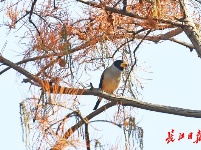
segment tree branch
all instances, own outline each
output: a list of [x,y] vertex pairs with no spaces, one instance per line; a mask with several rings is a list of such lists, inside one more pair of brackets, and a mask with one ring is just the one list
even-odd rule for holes
[[[52,87],[48,89],[52,90],[50,92],[62,94],[71,94],[76,92],[77,94],[75,95],[89,95],[100,96],[112,102],[106,104],[90,114],[88,116],[81,120],[76,124],[67,130],[62,139],[67,139],[80,127],[84,124],[85,124],[85,121],[83,120],[89,120],[96,116],[105,110],[113,106],[117,103],[119,103],[125,106],[131,106],[139,108],[148,110],[153,111],[171,114],[178,115],[182,116],[189,117],[201,118],[201,111],[199,110],[194,110],[186,109],[175,107],[161,105],[153,104],[145,102],[139,101],[141,100],[126,98],[120,97],[116,97],[112,95],[110,95],[96,88],[92,89],[81,89],[67,88],[56,86],[50,86]],[[63,142],[58,141],[55,145],[51,150],[61,150],[57,148],[58,146],[64,148],[65,147],[65,143],[63,143],[63,147],[62,147],[61,143]]]
[[29,22],[34,26],[40,36],[40,33],[37,27],[34,22],[33,22],[31,18],[34,10],[34,6],[36,5],[37,0],[34,0],[32,4],[31,9],[29,15],[30,13],[29,18]]
[[[115,105],[115,103],[111,102],[112,103],[108,103],[103,106],[99,108],[95,111],[91,113],[83,119],[81,120],[73,126],[67,130],[62,139],[60,140],[64,141],[62,140],[65,139],[65,141],[80,127],[84,124],[85,124],[85,121],[83,120],[89,120],[101,113],[106,109],[107,109]],[[57,143],[49,150],[60,150],[65,147],[65,145],[66,143],[59,141],[57,141]]]
[[[6,59],[0,55],[0,62],[10,67],[24,75],[30,79],[38,83],[47,92],[53,93],[56,94],[61,94],[82,95],[92,95],[102,97],[112,102],[107,104],[106,104],[90,114],[86,117],[70,128],[66,132],[63,137],[64,139],[68,139],[76,130],[84,124],[85,124],[85,120],[89,120],[98,114],[99,114],[110,107],[111,107],[118,103],[123,105],[124,106],[131,106],[135,107],[152,111],[170,114],[188,117],[201,118],[201,111],[199,110],[194,110],[186,109],[175,107],[160,105],[144,102],[133,98],[116,97],[112,95],[106,93],[97,88],[85,89],[81,89],[73,88],[63,87],[56,85],[51,85],[50,83],[42,81],[37,77],[33,75],[21,67],[17,65]],[[51,150],[57,150],[54,146]],[[54,145],[57,147],[58,145],[59,144]],[[43,84],[46,83],[45,85]]]
[[124,94],[126,85],[127,85],[127,83],[132,71],[133,71],[134,67],[135,66],[137,62],[136,55],[136,51],[137,51],[139,47],[142,43],[144,40],[149,34],[152,30],[150,30],[152,29],[148,30],[146,34],[141,40],[135,48],[133,52],[134,58],[135,59],[134,62],[131,67],[128,74],[126,79],[124,83],[124,88],[122,93]]
[[111,12],[116,13],[127,16],[133,17],[139,19],[148,19],[145,17],[139,16],[139,15],[128,12],[124,10],[120,10],[112,7],[104,6],[95,2],[82,0],[77,0],[77,1],[93,7],[105,9],[106,11],[110,11]]
[[[24,59],[16,63],[13,64],[18,65],[26,63],[32,61],[36,61],[36,60],[48,57],[46,54],[43,58],[43,56],[37,56],[32,58]],[[11,67],[8,67],[6,68],[1,71],[0,70],[0,75],[9,70]],[[4,59],[5,59],[5,58],[4,57]]]
[[175,107],[167,106],[163,105],[159,105],[145,102],[132,98],[116,97],[112,95],[106,93],[97,88],[91,89],[79,89],[73,88],[61,87],[57,85],[53,85],[55,86],[51,86],[48,88],[49,92],[56,94],[65,94],[84,95],[92,95],[101,97],[106,99],[112,102],[116,103],[120,103],[125,106],[131,106],[139,108],[148,110],[153,111],[170,114],[188,117],[201,118],[201,111],[199,110],[194,110],[186,109]]
[[[0,62],[1,62],[6,65],[10,66],[10,67],[24,75],[30,79],[36,82],[44,88],[45,91],[56,94],[62,94],[81,95],[92,95],[102,97],[112,102],[117,103],[121,102],[120,103],[125,106],[131,106],[135,107],[152,111],[160,112],[165,113],[182,116],[188,117],[201,118],[201,111],[197,110],[184,109],[182,108],[167,106],[154,104],[141,101],[133,98],[133,99],[130,98],[116,97],[112,95],[106,93],[97,88],[91,89],[79,89],[75,88],[61,87],[62,86],[47,84],[49,83],[41,80],[37,77],[33,75],[21,67],[17,65],[6,59],[0,55]],[[42,86],[45,82],[46,83],[45,86]]]
[[146,36],[146,37],[142,34],[137,34],[135,37],[139,39],[143,39],[144,38],[146,40],[152,41],[157,43],[158,42],[161,40],[168,40],[173,37],[183,32],[182,28],[180,27],[177,28],[172,30],[171,30],[163,34],[160,34],[156,36]]
[[9,60],[5,58],[0,54],[0,62],[4,64],[5,65],[10,66],[8,67],[12,68],[25,76],[30,79],[36,82],[40,82],[40,79],[27,71],[21,67],[17,65]]
[[191,50],[189,51],[193,51],[194,47],[192,44],[182,41],[178,39],[171,37],[173,38],[169,38],[168,40],[179,44],[185,46]]
[[164,34],[161,34],[158,36],[159,40],[168,40],[168,39],[173,37],[183,32],[182,28],[180,27],[177,28],[172,30],[171,30],[168,32]]
[[[105,9],[107,11],[108,11],[122,15],[132,17],[138,19],[146,20],[148,17],[141,16],[130,12],[118,9],[112,7],[104,6],[101,4],[96,3],[96,2],[81,0],[77,0],[77,1],[93,7]],[[183,24],[181,22],[174,20],[175,21],[162,19],[153,18],[153,20],[160,21],[162,23],[166,23],[177,26],[182,26]]]
[[196,50],[198,57],[201,57],[201,35],[197,28],[196,27],[196,26],[193,20],[188,11],[184,2],[184,0],[180,0],[180,2],[181,8],[182,8],[185,15],[185,18],[182,20],[181,20],[184,25],[182,28],[185,33],[188,37],[192,43],[194,47],[195,51]]
[[[173,37],[183,32],[183,29],[180,27],[179,27],[175,29],[163,34],[161,34],[157,36],[146,36],[145,40],[146,40],[158,43],[159,41],[164,40],[168,40],[179,44],[185,46],[189,48],[191,52],[194,48],[195,49],[194,45],[183,41],[179,40]],[[143,35],[138,34],[138,35],[135,36],[136,38],[141,39],[145,36]]]

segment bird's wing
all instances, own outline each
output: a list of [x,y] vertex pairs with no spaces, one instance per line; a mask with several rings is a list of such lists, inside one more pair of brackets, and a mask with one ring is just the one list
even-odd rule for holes
[[99,88],[102,89],[103,82],[104,76],[105,69],[102,74],[100,79]]
[[[104,75],[105,71],[107,68],[103,71],[103,72],[100,79],[99,88],[102,89],[103,85]],[[98,107],[102,99],[103,98],[99,97],[93,110],[96,110]]]

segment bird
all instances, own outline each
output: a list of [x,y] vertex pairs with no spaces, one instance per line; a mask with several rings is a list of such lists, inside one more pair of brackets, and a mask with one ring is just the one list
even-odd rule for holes
[[[110,94],[114,94],[113,93],[118,87],[119,86],[122,74],[122,71],[127,67],[127,63],[122,60],[116,60],[112,65],[104,70],[101,76],[99,86],[100,89]],[[93,110],[96,110],[98,107],[102,99],[100,96],[97,101]]]

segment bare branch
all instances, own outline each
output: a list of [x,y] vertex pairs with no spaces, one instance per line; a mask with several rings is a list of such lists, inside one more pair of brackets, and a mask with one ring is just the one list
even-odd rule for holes
[[[76,47],[60,53],[53,53],[45,55],[35,57],[23,60],[16,63],[15,64],[17,65],[29,62],[29,61],[33,61],[39,59],[46,58],[54,56],[59,56],[61,57],[65,55],[71,54],[75,52],[86,48],[92,45],[97,43],[102,40],[102,37],[97,37],[93,42],[89,41],[85,42],[80,45]],[[133,38],[141,39],[145,38],[146,41],[147,40],[154,42],[158,42],[158,40],[160,36],[160,40],[165,40],[165,38],[162,38],[166,35],[164,33],[164,35],[162,34],[158,37],[159,36],[147,36],[145,37],[145,35],[141,34],[138,33],[144,31],[144,29],[142,29],[136,32],[131,33],[133,34],[122,35],[120,34],[118,35],[117,33],[116,37],[115,37],[111,35],[107,37],[112,40],[116,39],[120,38],[119,39],[124,37],[125,35],[127,38],[131,38],[131,40],[128,41],[132,41]],[[6,68],[0,72],[0,74],[1,74],[8,70],[10,68]],[[129,42],[126,42],[119,47],[120,48],[126,44],[127,43]],[[171,32],[177,31],[177,30],[178,29],[174,30]],[[169,34],[168,32],[167,34]],[[114,54],[113,55],[114,57]]]
[[53,66],[57,61],[58,63],[58,60],[62,57],[58,56],[57,58],[52,61],[42,68],[42,70],[37,73],[36,76],[38,76],[47,69],[51,66]]
[[24,69],[22,67],[18,66],[9,60],[5,58],[1,55],[0,56],[0,62],[4,64],[5,65],[10,66],[8,67],[12,68],[25,76],[30,79],[36,82],[40,82],[39,78],[33,75]]
[[148,41],[156,42],[156,43],[160,41],[161,40],[168,40],[168,39],[177,35],[183,32],[183,29],[180,27],[177,28],[172,30],[166,33],[157,35],[158,36],[145,36],[142,34],[137,34],[135,37],[139,39],[150,40]]
[[191,50],[189,51],[193,51],[194,47],[193,45],[186,42],[180,40],[172,37],[172,38],[167,39],[171,41],[182,45],[185,46]]
[[53,2],[54,5],[54,9],[58,9],[57,8],[55,0]]
[[129,39],[131,40],[128,40],[119,46],[112,55],[112,58],[114,58],[115,54],[124,46],[130,42],[134,40],[133,39]]
[[[150,41],[158,43],[159,41],[163,40],[167,40],[180,44],[189,48],[191,52],[194,48],[195,49],[194,45],[183,41],[179,40],[173,37],[183,32],[183,29],[180,27],[177,28],[168,32],[164,34],[161,34],[157,36],[146,36],[146,38],[145,39]],[[136,38],[141,39],[143,39],[144,35],[136,35]]]
[[[148,30],[146,34],[141,40],[136,47],[133,52],[135,61],[134,62],[132,65],[127,77],[124,83],[124,87],[127,87],[126,86],[126,85],[130,76],[130,75],[133,70],[133,69],[137,62],[136,56],[134,55],[136,55],[136,51],[137,51],[139,47],[142,43],[144,40],[149,34],[152,30],[150,30],[152,29]],[[122,93],[124,93],[125,89],[126,88],[124,88]]]
[[33,13],[34,7],[36,4],[37,0],[34,0],[32,4],[31,9],[29,15],[30,13],[29,18],[29,22],[34,26],[40,36],[40,33],[37,27],[34,22],[33,22],[31,18]]
[[[107,109],[115,105],[116,104],[112,102],[107,104],[106,104],[95,111],[91,113],[87,116],[83,119],[85,120],[89,120],[101,113]],[[76,130],[84,124],[86,123],[82,120],[79,121],[79,122],[67,130],[63,137],[64,139],[68,139]],[[63,142],[58,141],[50,150],[61,150],[57,148],[59,144],[60,149],[61,148],[63,148],[65,147],[65,143],[62,143]],[[62,146],[64,147],[62,147],[61,143],[64,145]]]
[[191,16],[187,14],[189,14],[189,13],[184,2],[184,0],[180,0],[180,4],[182,8],[184,13],[187,16],[184,19],[182,23],[185,25],[182,28],[192,43],[198,55],[198,57],[201,57],[201,35],[197,28],[196,27],[196,26]]
[[123,11],[126,11],[127,4],[127,0],[123,0]]
[[105,6],[103,6],[95,2],[88,1],[82,0],[77,0],[77,1],[85,4],[91,6],[104,9],[107,11],[113,12],[114,13],[118,13],[119,14],[128,16],[140,19],[145,19],[147,18],[131,13],[123,10],[119,10],[111,7]]
[[159,40],[168,40],[168,39],[177,35],[183,32],[182,28],[180,27],[177,28],[166,33],[165,34],[161,34],[158,36]]
[[31,13],[29,11],[26,11],[26,13],[14,23],[17,24],[18,22],[29,14]]
[[[18,65],[23,64],[28,62],[33,61],[44,58],[49,57],[47,56],[36,56],[36,57],[25,59],[20,61],[16,63],[13,64]],[[9,70],[11,67],[8,67],[4,69],[0,72],[0,75]]]
[[89,123],[100,122],[104,122],[109,123],[113,125],[115,125],[120,128],[122,128],[123,124],[124,123],[120,124],[116,124],[116,122],[105,120],[92,120],[94,121],[90,121]]
[[[139,16],[139,15],[131,13],[127,11],[121,10],[114,8],[106,6],[102,6],[102,5],[95,2],[81,0],[77,0],[77,1],[85,4],[91,6],[104,9],[107,11],[108,11],[122,15],[123,15],[139,19],[146,20],[148,17]],[[160,21],[162,23],[167,23],[173,25],[179,26],[183,26],[184,25],[180,22],[175,20],[176,21],[161,19],[153,18],[153,20]]]
[[[118,98],[108,94],[104,92],[101,92],[100,89],[96,89],[90,90],[92,89],[87,90],[86,88],[83,92],[83,89],[79,89],[67,88],[61,87],[63,92],[61,93],[66,94],[72,94],[72,91],[76,91],[77,93],[77,95],[89,95],[100,96],[106,99],[111,101],[111,102],[101,107],[95,111],[90,114],[86,117],[70,128],[67,131],[64,135],[63,137],[64,139],[68,139],[76,130],[84,124],[85,124],[85,121],[83,120],[89,120],[91,119],[105,110],[113,106],[117,103],[120,103],[125,106],[130,106],[137,107],[143,109],[165,113],[189,117],[201,118],[201,111],[199,110],[182,109],[182,108],[166,106],[162,105],[158,105],[140,101],[135,99],[123,98]],[[59,140],[51,150],[56,150],[57,145],[61,143]],[[61,94],[60,88],[56,87],[58,88],[53,88],[59,90],[57,91],[54,90],[54,93],[58,93]],[[65,142],[64,145],[65,147]]]
[[99,89],[95,88],[93,90],[89,89],[80,89],[72,88],[62,87],[55,85],[54,86],[48,87],[46,86],[48,90],[50,90],[49,92],[56,94],[66,94],[85,95],[92,95],[101,97],[106,99],[112,102],[119,103],[120,103],[125,106],[131,106],[135,107],[152,111],[160,112],[170,114],[188,117],[201,118],[201,111],[199,110],[194,110],[186,109],[175,107],[160,105],[144,102],[139,100],[130,98],[116,97],[112,95],[108,94],[104,92]]

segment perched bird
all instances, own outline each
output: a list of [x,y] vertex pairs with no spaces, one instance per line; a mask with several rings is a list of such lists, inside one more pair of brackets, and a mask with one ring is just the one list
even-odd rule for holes
[[[127,67],[127,63],[122,61],[123,60],[116,60],[112,65],[104,70],[101,76],[100,82],[99,84],[99,88],[106,92],[110,94],[114,94],[113,93],[118,87],[120,82],[123,69]],[[93,110],[96,110],[102,99],[100,96]]]

